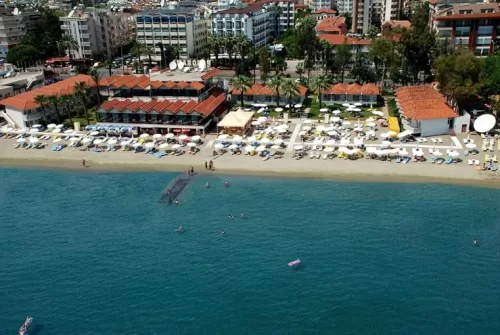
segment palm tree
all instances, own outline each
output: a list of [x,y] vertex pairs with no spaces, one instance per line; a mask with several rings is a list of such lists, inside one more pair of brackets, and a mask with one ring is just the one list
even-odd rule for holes
[[319,51],[321,55],[322,64],[322,68],[324,75],[327,75],[327,63],[330,58],[331,52],[333,50],[333,46],[328,42],[324,40],[323,39],[320,43],[319,47]]
[[74,89],[74,95],[81,100],[80,101],[80,102],[83,108],[85,116],[87,121],[87,125],[91,124],[90,123],[90,120],[88,114],[88,112],[86,106],[86,99],[90,88],[86,83],[82,81],[75,84]]
[[281,88],[283,94],[287,99],[291,110],[293,111],[293,98],[297,97],[299,95],[300,91],[297,83],[292,79],[286,79],[288,80],[284,80],[284,82]]
[[233,64],[233,56],[236,45],[235,44],[235,40],[233,36],[227,36],[223,38],[222,43],[227,54],[228,54],[229,62],[230,66],[234,65]]
[[98,72],[98,71],[94,69],[90,72],[90,76],[95,85],[97,89],[97,98],[99,106],[101,102],[100,91],[100,86],[99,86],[102,79],[102,73]]
[[48,103],[48,100],[47,96],[43,95],[37,95],[34,99],[33,101],[38,104],[39,104],[44,116],[44,120],[46,124],[48,124],[48,120],[45,107],[45,104]]
[[304,73],[304,68],[301,66],[297,66],[296,69],[296,73],[299,74],[299,81],[302,82],[302,76]]
[[104,64],[108,71],[110,77],[111,76],[112,76],[113,61],[111,59],[107,59],[109,60],[106,60]]
[[249,40],[245,35],[238,35],[233,38],[234,43],[236,51],[240,55],[241,59],[241,63],[243,66],[245,59],[245,55],[248,54],[252,46],[252,44]]
[[319,105],[320,110],[322,106],[322,91],[329,89],[331,85],[326,76],[319,76],[314,79],[314,80],[312,84],[312,90],[318,95]]
[[60,41],[59,42],[60,45],[62,45],[64,50],[68,50],[68,54],[70,59],[72,58],[72,51],[77,51],[79,50],[79,46],[77,41],[70,35],[63,35]]
[[220,51],[222,44],[222,40],[219,36],[215,35],[211,35],[209,38],[209,42],[208,47],[209,45],[209,50],[214,53],[215,59],[217,63],[218,63]]
[[72,118],[71,113],[70,106],[73,101],[73,96],[68,94],[64,95],[63,94],[60,98],[60,103],[65,105],[66,107],[66,111],[68,115],[68,118],[72,126],[74,124]]
[[61,124],[61,120],[59,112],[59,105],[61,102],[60,98],[56,95],[53,95],[48,97],[48,103],[49,103],[53,106],[56,113],[57,122]]
[[246,76],[237,76],[231,80],[231,86],[236,90],[240,91],[241,102],[241,106],[245,106],[243,100],[244,94],[251,86],[251,78]]
[[159,48],[160,48],[160,68],[162,69],[166,67],[165,59],[164,48],[163,43],[160,42],[155,45]]
[[274,90],[276,92],[277,96],[277,107],[279,107],[280,103],[280,92],[282,92],[284,81],[283,77],[280,75],[275,75],[277,76],[273,76],[269,81],[268,86]]

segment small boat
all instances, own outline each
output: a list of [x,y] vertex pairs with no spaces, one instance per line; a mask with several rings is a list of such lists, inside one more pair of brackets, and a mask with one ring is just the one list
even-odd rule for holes
[[28,328],[31,324],[33,320],[32,318],[28,316],[25,321],[23,325],[20,327],[19,331],[19,335],[25,335],[26,332]]
[[301,265],[301,261],[300,259],[296,259],[296,260],[289,262],[288,265],[289,267],[296,268],[300,266]]

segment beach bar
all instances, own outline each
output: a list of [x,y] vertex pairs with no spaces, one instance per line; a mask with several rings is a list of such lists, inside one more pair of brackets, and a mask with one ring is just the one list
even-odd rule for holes
[[240,109],[241,110],[234,111],[229,113],[217,124],[218,128],[224,128],[224,133],[227,134],[232,135],[236,134],[241,135],[245,134],[246,130],[251,126],[252,119],[254,115],[254,112],[246,112]]

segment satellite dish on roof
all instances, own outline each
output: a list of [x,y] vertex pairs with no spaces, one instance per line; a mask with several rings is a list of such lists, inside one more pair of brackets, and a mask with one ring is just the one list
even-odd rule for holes
[[496,123],[496,119],[494,115],[490,114],[486,114],[477,118],[474,123],[474,128],[477,132],[481,133],[485,133],[493,129]]
[[171,70],[175,70],[177,67],[177,63],[175,61],[171,61],[169,64],[170,71]]
[[203,59],[199,61],[198,66],[200,71],[204,71],[206,68],[206,64],[205,59],[204,61]]
[[182,70],[183,69],[185,65],[183,61],[178,61],[177,65],[179,70]]

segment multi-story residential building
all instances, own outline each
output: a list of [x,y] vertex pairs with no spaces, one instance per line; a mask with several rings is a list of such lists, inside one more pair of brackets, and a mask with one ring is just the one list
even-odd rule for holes
[[264,8],[271,13],[270,20],[271,30],[275,36],[279,36],[284,33],[288,29],[294,27],[295,23],[295,5],[293,0],[259,0],[265,4]]
[[336,3],[337,8],[337,12],[341,15],[347,13],[352,13],[354,9],[354,4],[355,0],[337,0]]
[[309,2],[309,6],[310,6],[312,10],[317,10],[325,8],[328,9],[333,9],[333,5],[332,0],[310,0]]
[[231,36],[244,35],[258,48],[265,46],[272,35],[271,20],[272,13],[265,8],[265,3],[261,2],[253,3],[245,7],[231,8],[217,12],[212,15],[212,34],[216,36]]
[[111,58],[118,50],[120,46],[130,43],[133,38],[133,28],[130,15],[125,13],[116,13],[101,9],[81,7],[72,11],[65,17],[60,18],[63,34],[70,36],[77,42],[78,46],[77,50],[71,50],[71,54],[76,58],[92,58],[98,54],[104,54],[107,58]]
[[154,48],[156,55],[152,58],[158,61],[161,59],[161,51],[157,44],[169,45],[178,47],[180,58],[184,59],[193,58],[201,55],[208,42],[209,22],[208,13],[204,7],[199,7],[195,8],[191,7],[178,6],[173,8],[151,9],[143,11],[136,16],[137,28],[137,41],[144,44],[149,47]]
[[499,40],[500,34],[500,3],[477,3],[479,4],[456,5],[434,12],[431,16],[430,21],[431,28],[435,30],[439,40],[446,41],[451,45],[455,47],[466,47],[478,56],[485,56],[494,52],[495,42]]
[[23,17],[20,13],[15,7],[2,4],[0,7],[0,59],[5,60],[9,49],[13,48],[21,41],[22,37],[26,34],[26,30],[25,25],[23,21]]

